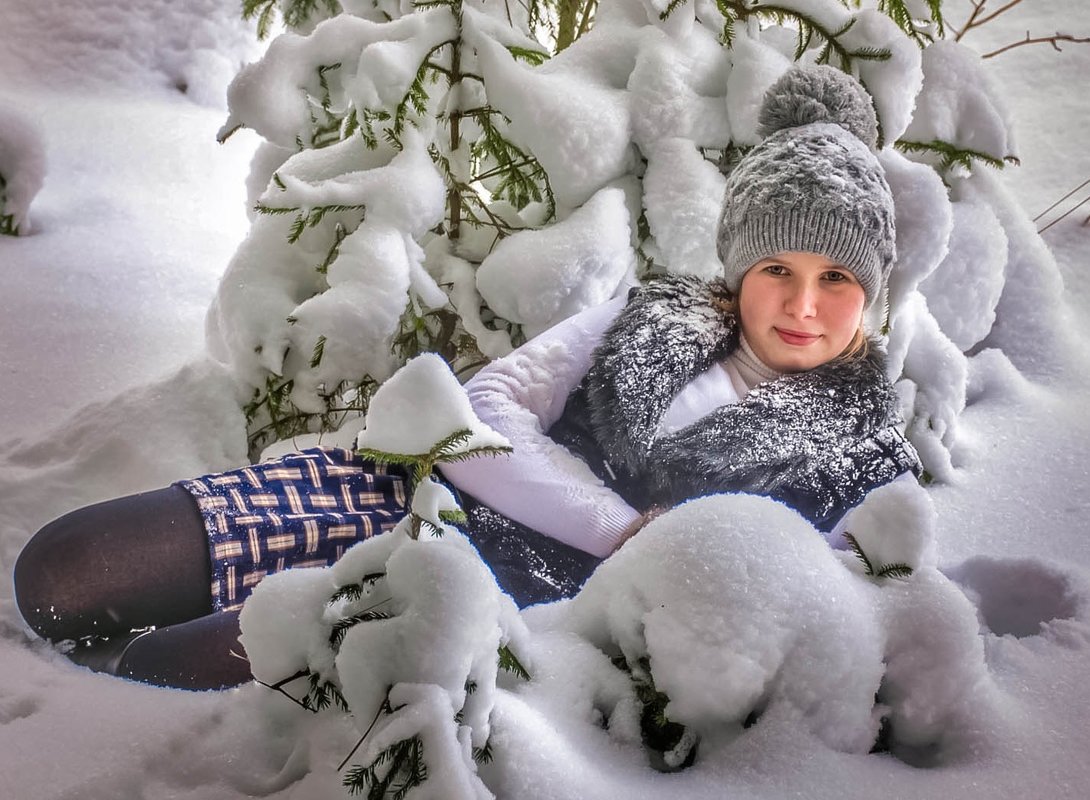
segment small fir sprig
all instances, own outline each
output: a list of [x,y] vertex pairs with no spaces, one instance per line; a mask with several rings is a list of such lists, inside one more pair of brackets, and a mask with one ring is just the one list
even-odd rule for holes
[[[414,492],[421,482],[430,477],[435,467],[440,464],[458,462],[485,455],[492,456],[510,452],[510,446],[489,445],[466,448],[473,434],[469,428],[455,431],[437,443],[426,453],[411,454],[393,453],[362,447],[358,452],[362,457],[380,463],[401,465],[411,470],[410,493]],[[427,528],[435,535],[442,535],[443,530],[435,521],[427,519],[411,509],[410,514],[411,525],[409,535],[416,540],[422,529]],[[440,512],[440,522],[460,523],[465,521],[464,513],[460,510]]]
[[4,174],[0,174],[0,235],[19,236],[19,230],[15,220],[14,214],[4,214],[7,203],[6,189],[7,183],[3,175]]
[[1020,161],[1017,157],[1010,155],[999,157],[981,151],[960,147],[954,144],[940,140],[934,140],[927,142],[919,142],[907,140],[899,140],[894,144],[897,149],[907,154],[924,156],[935,168],[945,181],[951,171],[958,167],[970,172],[978,163],[997,169],[1002,169],[1008,164],[1018,165]]
[[336,0],[243,0],[243,19],[257,19],[258,38],[265,39],[271,31],[276,19],[276,13],[279,7],[285,26],[295,31],[320,14],[321,18],[332,16],[341,11],[340,3]]
[[641,740],[649,750],[675,761],[677,769],[688,767],[695,761],[697,739],[685,726],[669,719],[665,713],[670,697],[656,688],[650,666],[650,661],[648,657],[639,658],[633,666],[624,656],[620,655],[611,659],[615,667],[629,674],[637,699],[641,707],[640,720]]
[[909,565],[901,562],[883,565],[872,561],[867,555],[854,535],[849,532],[845,532],[844,536],[851,550],[862,563],[864,567],[864,574],[868,576],[883,579],[891,578],[898,579],[904,579],[910,577],[913,573],[913,568]]

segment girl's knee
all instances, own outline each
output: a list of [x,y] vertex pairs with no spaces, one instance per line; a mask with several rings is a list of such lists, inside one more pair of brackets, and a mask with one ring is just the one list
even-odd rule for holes
[[52,521],[31,537],[18,556],[13,571],[13,580],[16,603],[25,621],[41,637],[51,639],[72,638],[65,619],[73,615],[68,602],[63,599],[70,582],[79,579],[80,572],[85,569],[90,555],[87,545],[76,533],[81,530],[79,509]]

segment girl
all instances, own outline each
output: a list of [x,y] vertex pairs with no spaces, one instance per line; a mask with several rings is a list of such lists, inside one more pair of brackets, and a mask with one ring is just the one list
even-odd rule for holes
[[[476,414],[512,441],[513,454],[443,466],[444,477],[459,490],[469,518],[466,531],[505,589],[522,605],[570,596],[599,563],[663,509],[712,492],[751,492],[781,499],[834,539],[840,519],[874,487],[919,470],[915,452],[897,428],[897,401],[880,352],[862,333],[863,314],[880,296],[895,257],[893,200],[874,149],[877,120],[861,85],[834,68],[794,68],[768,91],[759,115],[764,141],[730,166],[718,237],[723,279],[667,278],[570,319],[485,368],[466,385]],[[196,688],[230,686],[250,678],[237,642],[237,609],[257,581],[271,570],[333,562],[350,543],[393,526],[406,510],[405,476],[340,450],[319,448],[259,465],[81,509],[49,524],[29,541],[15,568],[18,604],[29,625],[45,639],[80,641],[69,656],[94,668],[158,684]]]

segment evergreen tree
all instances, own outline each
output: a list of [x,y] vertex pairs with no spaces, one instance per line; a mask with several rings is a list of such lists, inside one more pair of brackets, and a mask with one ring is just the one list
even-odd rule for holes
[[[265,140],[254,162],[254,226],[229,268],[209,318],[211,351],[230,364],[252,393],[246,404],[252,456],[273,440],[337,427],[349,416],[363,413],[373,392],[400,364],[422,352],[437,352],[463,377],[542,329],[637,282],[661,273],[717,274],[714,243],[723,178],[719,171],[757,142],[755,108],[769,81],[793,61],[828,63],[856,74],[874,98],[887,172],[901,208],[899,254],[883,318],[871,322],[891,337],[891,368],[902,381],[910,432],[932,477],[949,478],[967,376],[966,353],[989,335],[996,303],[992,296],[967,299],[965,315],[986,321],[971,341],[954,333],[953,314],[926,322],[920,292],[944,293],[951,280],[941,264],[965,185],[981,183],[980,171],[1016,162],[1001,103],[967,50],[944,39],[948,27],[938,0],[647,1],[537,0],[524,7],[487,0],[429,0],[411,5],[323,0],[246,0],[245,9],[267,33],[279,15],[289,29],[233,83],[223,139],[239,126],[253,127]],[[918,233],[908,199],[923,193],[930,197],[928,230]],[[957,75],[942,75],[950,48],[957,48]],[[937,372],[917,366],[937,351],[945,354]],[[961,124],[938,106],[981,117]],[[932,179],[912,167],[914,162],[933,168]],[[987,267],[1001,277],[1004,264]]]

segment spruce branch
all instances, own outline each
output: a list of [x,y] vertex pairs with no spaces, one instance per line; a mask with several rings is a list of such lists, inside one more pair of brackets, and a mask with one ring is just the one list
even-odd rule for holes
[[361,600],[367,588],[371,587],[385,576],[385,572],[377,572],[364,575],[358,582],[344,585],[338,588],[330,598],[327,604],[332,605],[342,600],[351,601]]
[[[321,679],[319,675],[313,673],[308,669],[304,669],[275,683],[270,684],[255,678],[255,682],[283,695],[295,704],[308,711],[318,713],[334,703],[345,713],[349,710],[346,702],[338,687],[330,681]],[[308,677],[308,691],[302,698],[298,698],[286,691],[285,686],[304,677]]]
[[313,350],[309,365],[310,369],[315,369],[320,365],[324,352],[325,345],[327,341],[327,338],[324,334],[319,336]]
[[[320,224],[327,214],[355,211],[365,212],[365,204],[332,204],[307,208],[296,206],[281,207],[258,203],[253,209],[258,213],[269,215],[281,215],[294,213],[296,215],[289,230],[288,241],[291,245],[296,243],[308,228],[314,228]],[[362,222],[365,217],[361,212],[360,220],[356,223]]]
[[309,674],[309,690],[302,700],[303,707],[318,712],[335,704],[341,711],[348,712],[349,706],[339,688],[331,680],[324,680],[317,674]]
[[[718,9],[725,19],[723,41],[728,47],[733,41],[733,22],[747,20],[751,17],[769,19],[780,24],[790,20],[797,26],[799,32],[796,53],[799,58],[810,46],[814,35],[818,36],[825,41],[817,57],[818,64],[831,64],[835,56],[840,69],[850,73],[855,59],[881,61],[892,59],[892,52],[883,48],[864,47],[857,50],[850,50],[838,40],[855,25],[856,18],[849,19],[842,27],[835,31],[824,27],[814,16],[803,11],[770,3],[748,3],[743,0],[716,0]],[[686,0],[673,0],[667,8],[668,13]]]
[[226,142],[232,135],[245,126],[240,123],[228,128],[222,128],[217,134],[216,139],[217,143],[222,144]]
[[494,759],[494,754],[491,745],[491,738],[490,736],[482,747],[473,749],[472,754],[474,761],[478,764],[486,764],[491,763]]
[[507,45],[507,50],[516,60],[520,60],[533,66],[539,66],[549,59],[550,55],[546,52],[514,45]]
[[875,573],[876,577],[881,578],[905,579],[909,577],[913,574],[912,566],[902,563],[889,564],[884,566]]
[[337,222],[334,227],[334,241],[322,262],[315,267],[316,271],[321,275],[327,275],[329,268],[335,260],[339,257],[341,245],[348,234],[347,228],[341,222]]
[[527,681],[531,680],[531,675],[515,655],[508,645],[501,645],[498,649],[498,664],[499,668],[505,671],[510,672],[519,678]]
[[[918,20],[906,0],[878,0],[878,10],[890,17],[900,28],[922,48],[927,46],[935,41],[935,36],[927,30],[927,24],[933,24],[935,32],[940,38],[945,36],[945,20],[942,14],[941,7],[942,0],[927,0],[929,19],[925,21]],[[856,2],[857,8],[860,3]]]
[[491,177],[500,176],[494,194],[507,200],[518,209],[522,209],[531,202],[548,202],[547,219],[552,219],[555,214],[555,200],[547,174],[536,158],[524,151],[503,134],[493,118],[497,116],[506,121],[505,117],[489,107],[472,110],[472,117],[481,129],[483,136],[472,146],[472,157],[476,163],[488,162],[496,165],[485,172]]
[[929,142],[918,142],[906,140],[897,140],[895,147],[905,153],[926,154],[940,157],[940,165],[936,168],[944,174],[956,166],[961,166],[968,170],[972,169],[975,162],[980,162],[997,169],[1002,169],[1009,163],[1017,165],[1019,161],[1016,156],[1010,155],[1000,158],[984,152],[962,147],[940,140],[933,140]]
[[849,532],[845,532],[844,537],[852,551],[864,566],[864,575],[881,579],[905,579],[913,575],[913,568],[908,564],[901,562],[883,565],[875,565],[864,551],[861,545],[855,536]]
[[272,684],[267,683],[254,677],[256,683],[269,689],[281,694],[297,705],[304,709],[313,713],[318,713],[317,709],[307,706],[299,699],[287,692],[284,687],[296,680],[310,675],[309,669],[303,669],[290,676]]
[[[394,800],[401,800],[412,789],[423,784],[427,777],[426,765],[423,760],[423,744],[418,735],[395,743],[381,752],[371,764],[365,767],[354,767],[344,776],[343,784],[353,794],[367,793],[368,800],[383,800],[389,792]],[[384,766],[384,772],[379,774]]]
[[687,3],[689,0],[672,0],[663,11],[659,15],[659,21],[665,21],[681,6]]
[[389,601],[385,600],[368,609],[337,621],[332,628],[329,639],[330,645],[337,650],[343,642],[344,637],[350,629],[363,622],[377,621],[391,619],[391,614],[376,610],[377,606]]
[[[649,658],[645,657],[641,658],[633,665],[621,654],[612,659],[613,666],[629,675],[637,701],[641,704],[640,723],[641,739],[645,746],[659,753],[667,753],[678,747],[685,739],[688,733],[684,725],[670,720],[666,714],[666,708],[669,703],[669,697],[655,686]],[[687,766],[695,756],[695,748],[696,742],[694,737],[692,747],[682,766]]]
[[15,222],[14,214],[3,214],[7,201],[6,190],[7,182],[2,173],[0,173],[0,235],[18,236],[19,232],[18,227]]
[[844,537],[855,556],[861,561],[864,566],[866,575],[871,576],[875,574],[874,566],[858,541],[851,532],[845,532]]
[[[283,12],[283,21],[288,28],[297,29],[324,7],[330,17],[341,11],[339,2],[335,0],[290,0]],[[264,40],[270,32],[276,15],[278,0],[243,0],[243,19],[258,18],[257,28],[259,39]]]

